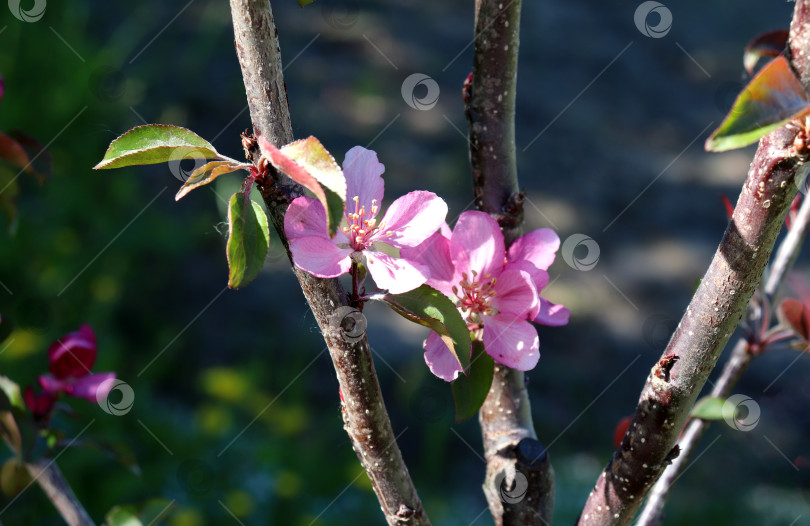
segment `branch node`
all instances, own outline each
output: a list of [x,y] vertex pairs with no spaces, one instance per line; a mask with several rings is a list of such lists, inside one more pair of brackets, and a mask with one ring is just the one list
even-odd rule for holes
[[547,461],[548,457],[547,451],[544,445],[534,438],[526,437],[519,442],[516,449],[518,462],[521,467],[531,470],[537,470],[542,468]]

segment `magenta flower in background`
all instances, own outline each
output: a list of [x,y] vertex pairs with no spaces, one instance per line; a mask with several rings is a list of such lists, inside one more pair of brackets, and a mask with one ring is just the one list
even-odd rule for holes
[[289,240],[294,263],[300,269],[321,278],[336,277],[349,272],[353,261],[366,265],[377,286],[394,294],[404,293],[425,283],[428,277],[426,269],[419,263],[392,256],[397,250],[419,245],[440,228],[447,214],[447,205],[441,198],[428,191],[413,191],[395,200],[382,218],[378,219],[384,191],[383,166],[378,160],[376,152],[357,146],[348,151],[342,166],[347,185],[347,200],[344,214],[345,222],[334,238],[329,238],[325,211],[319,200],[308,197],[299,197],[292,202],[285,216],[285,232]]
[[[455,301],[476,339],[483,341],[486,352],[497,362],[518,370],[531,370],[539,361],[539,339],[536,330],[527,320],[546,325],[560,326],[567,324],[570,313],[566,308],[552,303],[540,297],[540,291],[547,285],[549,277],[546,271],[553,261],[559,245],[559,237],[550,229],[535,230],[521,237],[506,252],[502,233],[496,221],[486,213],[470,211],[461,215],[452,233],[438,232],[417,247],[402,249],[402,256],[427,267],[430,276],[427,283]],[[461,371],[460,366],[438,334],[432,331],[424,343],[426,363],[435,375],[447,381],[454,381]]]
[[97,347],[95,335],[91,327],[85,324],[76,331],[66,335],[52,344],[48,350],[48,354],[50,365],[49,369],[50,373],[38,377],[39,384],[45,392],[55,397],[60,393],[94,402],[98,400],[97,396],[106,396],[107,393],[99,393],[99,389],[111,389],[115,373],[90,373],[97,356]]

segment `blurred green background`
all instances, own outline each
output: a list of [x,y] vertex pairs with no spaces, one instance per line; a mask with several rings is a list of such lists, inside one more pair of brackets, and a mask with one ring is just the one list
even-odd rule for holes
[[[250,126],[226,1],[102,2],[49,2],[42,20],[26,24],[0,5],[0,70],[7,88],[0,105],[0,130],[21,129],[50,146],[54,176],[43,187],[24,177],[16,235],[0,227],[0,372],[26,386],[46,369],[49,342],[86,322],[98,331],[100,353],[95,371],[114,371],[135,389],[135,406],[126,416],[115,417],[84,401],[71,401],[78,417],[61,416],[55,424],[75,435],[91,422],[85,434],[130,444],[143,472],[137,477],[94,450],[70,449],[58,461],[77,493],[98,523],[110,507],[158,496],[174,501],[177,510],[165,523],[175,526],[210,524],[381,524],[380,509],[342,428],[336,381],[323,343],[277,242],[259,279],[241,291],[228,291],[222,202],[240,183],[239,176],[226,176],[177,203],[172,198],[182,182],[166,165],[92,172],[112,139],[143,122],[171,123],[193,129],[230,157],[241,157],[239,133]],[[633,24],[637,2],[554,2],[524,2],[518,96],[517,139],[521,183],[528,193],[527,228],[552,227],[564,238],[582,232],[597,241],[601,256],[595,269],[580,272],[558,257],[546,295],[574,311],[567,328],[540,328],[542,360],[529,375],[535,424],[558,472],[556,523],[571,524],[612,450],[613,426],[633,410],[642,384],[705,269],[727,222],[718,192],[735,199],[754,149],[709,156],[700,147],[743,86],[742,49],[751,36],[788,25],[794,4],[774,1],[672,2],[673,27],[664,38],[647,38]],[[450,220],[472,205],[461,88],[471,66],[472,2],[319,0],[303,10],[292,0],[274,3],[295,135],[316,135],[339,160],[356,143],[375,149],[386,166],[387,201],[413,189],[427,189],[442,195],[450,204]],[[760,424],[748,434],[715,424],[698,450],[704,454],[681,478],[668,505],[666,524],[804,524],[810,516],[808,361],[784,350],[760,359],[736,390],[754,398],[763,409]],[[427,333],[375,305],[367,309],[380,380],[400,445],[434,525],[491,524],[480,486],[484,471],[476,421],[453,424],[450,388],[427,373],[420,346]],[[4,525],[53,525],[60,520],[38,488],[31,488],[0,515]],[[434,78],[442,91],[436,106],[424,112],[408,106],[400,91],[403,80],[414,72]]]

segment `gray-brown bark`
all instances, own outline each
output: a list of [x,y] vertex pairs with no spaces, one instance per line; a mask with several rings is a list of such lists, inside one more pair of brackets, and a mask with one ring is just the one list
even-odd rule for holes
[[[514,135],[515,103],[521,1],[500,2],[495,0],[476,0],[475,33],[473,72],[464,89],[469,130],[470,153],[474,193],[477,208],[490,214],[497,219],[503,231],[507,246],[518,237],[523,217],[522,198],[518,185]],[[498,365],[495,369],[493,384],[479,415],[487,466],[483,488],[496,525],[537,525],[550,523],[554,500],[554,472],[545,449],[537,440],[532,421],[530,403],[526,390],[523,372]]]
[[[653,484],[679,451],[675,444],[690,410],[759,283],[785,216],[798,189],[797,183],[807,168],[791,149],[796,133],[782,127],[761,140],[729,225],[708,270],[662,356],[653,368],[642,391],[635,416],[625,437],[590,494],[579,520],[578,525],[622,525],[630,522]],[[809,46],[810,38],[810,0],[800,0],[796,5],[790,43],[792,65],[805,84],[810,78]]]
[[57,466],[51,459],[44,458],[30,464],[24,465],[31,476],[39,485],[59,512],[62,517],[69,526],[95,526],[95,524],[74,493]]
[[[336,371],[343,399],[343,412],[345,427],[360,461],[369,476],[388,524],[393,525],[430,525],[403,460],[385,407],[366,336],[359,339],[347,338],[340,328],[339,308],[347,305],[346,294],[337,279],[319,279],[294,268],[305,297],[322,332]],[[230,0],[237,53],[241,65],[250,112],[255,133],[264,135],[270,142],[279,147],[293,140],[276,28],[269,0]],[[283,219],[290,199],[302,194],[301,188],[287,180],[276,180],[260,187],[276,230],[286,247],[287,243],[283,227]]]
[[[687,466],[692,453],[711,422],[706,420],[694,419],[686,427],[678,442],[681,454],[665,470],[651,491],[637,522],[637,526],[652,526],[660,523],[664,505],[672,487]],[[773,302],[799,254],[810,223],[810,200],[805,199],[787,236],[782,240],[771,264],[766,283],[763,289],[765,298],[763,301]],[[741,338],[735,346],[711,392],[711,396],[725,398],[731,394],[732,390],[754,359],[767,349],[760,349],[754,353],[745,338]],[[773,304],[769,310],[773,313]]]

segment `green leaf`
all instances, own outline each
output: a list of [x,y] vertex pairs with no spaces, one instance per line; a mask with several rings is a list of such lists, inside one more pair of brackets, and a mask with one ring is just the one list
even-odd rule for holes
[[462,375],[452,382],[452,387],[457,423],[474,416],[483,404],[491,386],[494,374],[494,360],[486,353],[482,342],[477,340],[472,343],[472,356],[468,376]]
[[297,0],[300,7],[303,7],[310,4],[314,2],[316,0]]
[[723,407],[726,401],[724,398],[707,396],[699,400],[690,412],[690,416],[694,418],[698,418],[706,420],[723,420]]
[[719,152],[743,147],[752,144],[768,133],[780,127],[790,120],[802,117],[810,111],[810,100],[799,80],[796,78],[784,56],[779,56],[761,69],[737,98],[728,114],[718,129],[707,139],[705,147],[707,151]]
[[116,506],[110,510],[106,516],[106,526],[143,526],[142,522],[138,517],[135,511],[128,507],[124,507]]
[[10,410],[14,408],[24,412],[26,411],[26,407],[24,403],[21,391],[18,385],[7,377],[0,375],[0,410]]
[[229,239],[227,245],[227,255],[229,266],[229,288],[235,288],[242,287],[254,279],[262,268],[269,245],[269,227],[267,218],[261,206],[250,199],[246,192],[237,192],[231,197],[228,216],[229,224]]
[[0,469],[0,488],[5,495],[10,498],[14,497],[27,488],[32,483],[32,478],[24,464],[16,458],[9,458]]
[[434,330],[442,339],[459,363],[465,374],[470,363],[470,350],[471,342],[469,329],[452,301],[440,292],[427,285],[423,285],[416,289],[399,295],[386,294],[379,299],[388,305],[396,312],[410,321]]
[[192,190],[196,188],[210,183],[221,175],[240,170],[243,166],[227,161],[214,161],[208,163],[194,171],[191,175],[185,182],[178,193],[176,195],[175,200],[177,201],[186,195]]
[[174,160],[196,158],[218,158],[219,154],[211,144],[193,132],[184,128],[168,125],[152,124],[133,128],[116,139],[111,143],[101,162],[96,165],[93,169],[106,169],[117,168],[134,165],[143,165],[160,163]]
[[760,34],[747,44],[744,53],[744,67],[749,74],[753,75],[754,69],[761,58],[766,57],[775,57],[781,54],[785,50],[789,34],[788,30],[776,30]]
[[137,505],[114,506],[107,514],[105,526],[130,526],[157,525],[168,516],[174,506],[173,502],[160,498],[153,498]]
[[343,217],[346,198],[346,181],[341,169],[332,156],[316,138],[312,137],[294,142],[278,149],[262,136],[258,136],[258,141],[262,152],[277,169],[312,192],[322,204],[326,212],[329,233],[333,238]]

